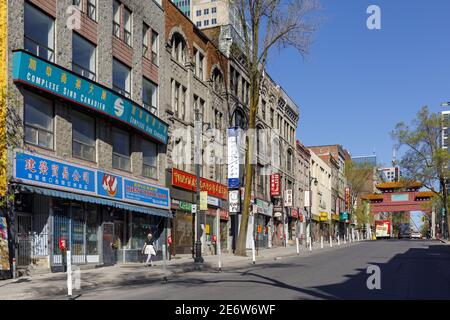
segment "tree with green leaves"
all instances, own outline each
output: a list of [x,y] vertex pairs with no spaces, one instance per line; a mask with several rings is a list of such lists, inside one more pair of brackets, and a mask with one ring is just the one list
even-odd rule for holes
[[449,126],[449,119],[444,117],[439,113],[431,113],[426,105],[417,114],[415,118],[409,126],[403,122],[398,123],[395,128],[390,134],[395,141],[398,148],[405,146],[406,150],[401,160],[400,165],[403,171],[403,175],[408,179],[422,182],[424,186],[433,192],[438,198],[447,220],[447,226],[450,222],[450,218],[448,212],[449,204],[448,189],[449,167],[450,153],[447,149],[442,148],[442,128],[445,120]]
[[289,47],[295,48],[302,56],[306,55],[316,26],[311,19],[311,14],[319,8],[318,0],[235,0],[230,3],[236,7],[243,34],[243,54],[246,60],[244,64],[246,72],[249,76],[250,90],[249,113],[249,132],[246,139],[246,152],[244,170],[244,183],[245,191],[242,212],[242,218],[237,242],[236,255],[246,256],[246,243],[252,188],[252,184],[254,173],[254,166],[251,161],[254,151],[254,145],[249,141],[254,141],[254,130],[256,126],[256,116],[258,109],[260,93],[260,89],[269,52],[276,48],[281,49]]

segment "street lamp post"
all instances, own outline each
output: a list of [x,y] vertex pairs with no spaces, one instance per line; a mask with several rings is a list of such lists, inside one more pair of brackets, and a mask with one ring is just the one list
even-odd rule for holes
[[196,183],[196,203],[197,207],[196,214],[196,234],[195,251],[195,255],[194,262],[201,265],[204,261],[201,250],[202,250],[201,236],[200,234],[201,228],[200,215],[201,217],[200,202],[200,175],[202,155],[201,154],[201,137],[203,126],[202,115],[199,109],[195,107],[194,112],[195,112],[194,135],[194,159],[195,165]]
[[[312,225],[312,190],[311,185],[312,187],[312,182],[314,179],[314,185],[317,186],[318,182],[316,178],[310,176],[309,174],[309,218],[308,225],[307,229],[309,230],[309,241],[313,242],[312,241],[312,229],[311,231]],[[310,245],[312,245],[311,243]]]

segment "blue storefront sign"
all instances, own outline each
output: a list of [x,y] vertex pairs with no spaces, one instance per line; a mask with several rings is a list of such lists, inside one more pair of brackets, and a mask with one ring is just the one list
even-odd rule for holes
[[346,222],[348,219],[348,213],[346,212],[341,212],[340,215],[340,221],[342,222]]
[[169,189],[156,186],[150,185],[127,179],[124,179],[124,198],[130,202],[141,204],[157,206],[168,208],[169,206],[169,201],[170,197],[169,193]]
[[38,88],[74,102],[80,105],[104,114],[128,124],[154,139],[167,145],[168,125],[152,114],[140,106],[123,97],[111,90],[101,86],[92,81],[81,77],[68,70],[64,69],[23,51],[15,51],[13,59],[13,77],[14,81],[24,83]]
[[108,197],[116,199],[122,199],[123,195],[122,186],[123,182],[121,177],[107,173],[99,171],[97,171],[97,191],[99,195]]
[[170,208],[169,200],[170,196],[168,188],[147,184],[109,173],[45,157],[23,152],[17,152],[14,165],[14,179],[20,183],[85,194],[99,197],[112,199],[150,207],[157,207],[166,209]]
[[82,167],[34,155],[22,153],[16,153],[15,170],[15,178],[28,184],[43,186],[47,186],[59,189],[75,192],[96,194],[95,177],[95,171]]

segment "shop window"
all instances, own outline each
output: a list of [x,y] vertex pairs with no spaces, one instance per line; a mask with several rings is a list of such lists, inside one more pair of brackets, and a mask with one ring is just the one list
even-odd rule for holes
[[130,135],[125,131],[114,128],[112,133],[113,143],[113,167],[119,169],[127,171],[131,171],[131,164],[130,141]]
[[96,46],[91,43],[75,33],[73,33],[72,52],[72,70],[78,74],[85,77],[95,81],[96,79]]
[[160,242],[159,235],[163,232],[164,226],[163,222],[164,218],[159,217],[147,215],[134,214],[132,218],[132,228],[131,249],[136,249],[140,250],[142,249],[148,234],[148,233],[152,233],[153,237],[155,241],[154,243],[155,251],[158,251]]
[[148,110],[153,114],[157,115],[158,107],[158,86],[145,78],[143,78],[143,101],[144,107]]
[[25,49],[42,58],[54,62],[54,19],[45,14],[41,11],[28,3],[25,3],[24,22],[24,45]]
[[25,96],[25,142],[42,147],[50,149],[53,149],[54,145],[54,107],[52,101],[31,93],[27,93]]
[[157,162],[158,156],[157,145],[154,143],[149,141],[143,140],[142,146],[143,156],[143,176],[156,179],[157,177]]
[[113,86],[114,90],[130,99],[131,96],[131,69],[126,66],[118,61],[114,59],[113,62]]
[[95,122],[94,118],[78,112],[74,112],[72,118],[72,126],[73,130],[72,135],[72,144],[73,156],[84,159],[90,161],[95,161],[96,154],[96,150],[95,146],[96,142],[95,126]]

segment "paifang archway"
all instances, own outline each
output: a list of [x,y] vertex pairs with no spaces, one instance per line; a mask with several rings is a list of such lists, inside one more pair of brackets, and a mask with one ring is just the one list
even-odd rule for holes
[[412,182],[387,182],[379,184],[375,187],[382,193],[364,195],[360,198],[370,202],[370,212],[374,215],[386,212],[402,212],[421,211],[427,214],[431,214],[431,207],[429,204],[430,200],[433,196],[433,192],[429,191],[419,191],[423,186],[423,184],[419,182],[416,181]]

